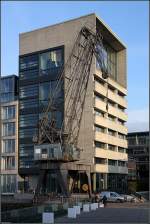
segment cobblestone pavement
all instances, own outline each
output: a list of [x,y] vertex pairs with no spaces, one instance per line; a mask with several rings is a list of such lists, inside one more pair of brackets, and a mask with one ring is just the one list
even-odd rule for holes
[[150,223],[149,216],[149,210],[148,203],[143,203],[138,206],[137,204],[129,203],[109,203],[107,207],[105,208],[99,208],[95,211],[85,212],[80,212],[82,213],[76,217],[78,218],[74,219],[65,217],[57,218],[54,223],[92,223],[90,224],[99,223],[121,223],[125,224],[136,223],[134,224],[141,223]]

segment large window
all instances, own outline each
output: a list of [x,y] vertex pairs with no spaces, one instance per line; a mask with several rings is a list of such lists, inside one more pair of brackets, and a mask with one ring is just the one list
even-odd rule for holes
[[2,119],[11,119],[15,118],[15,106],[6,106],[2,108]]
[[37,129],[35,128],[31,128],[29,129],[21,129],[19,133],[20,138],[33,138],[33,136],[37,134]]
[[21,87],[20,90],[20,98],[33,97],[38,96],[38,85],[29,85],[27,86]]
[[103,127],[95,124],[95,130],[96,132],[100,132],[104,133],[106,129]]
[[34,68],[35,69],[38,65],[38,55],[32,55],[30,56],[21,57],[20,60],[20,70],[33,69]]
[[1,175],[1,189],[2,193],[15,193],[17,190],[17,177],[16,175],[12,175],[8,174],[6,175]]
[[[97,49],[99,50],[99,54],[103,57],[104,62],[104,66],[107,68],[109,75],[115,79],[116,79],[116,66],[117,62],[116,58],[116,54],[115,50],[111,48],[108,44],[107,45],[105,42],[104,47],[103,49],[99,47]],[[100,68],[98,63],[97,61],[96,65],[98,69]]]
[[3,140],[2,145],[2,152],[5,153],[14,153],[15,151],[15,139],[5,139],[7,140]]
[[25,100],[21,100],[20,103],[20,109],[25,109],[38,107],[38,99],[27,99]]
[[20,72],[20,80],[27,80],[27,79],[31,80],[37,78],[38,78],[38,70],[31,70],[27,71],[24,71]]
[[44,71],[55,68],[62,66],[63,62],[63,59],[62,50],[60,49],[56,50],[54,50],[49,52],[43,53],[40,55],[40,69],[42,73],[40,74],[45,74]]
[[7,79],[2,79],[1,82],[1,92],[4,93],[13,92],[14,90],[13,79],[11,78],[5,78]]
[[95,164],[106,164],[107,163],[107,159],[105,158],[101,158],[95,157]]
[[25,115],[20,115],[20,120],[19,124],[20,122],[20,127],[36,126],[37,126],[38,122],[38,115],[36,114],[27,114]]
[[106,144],[102,142],[97,141],[93,142],[95,143],[95,147],[98,148],[106,149]]
[[117,165],[117,160],[114,160],[108,159],[108,165],[115,166]]
[[15,169],[15,156],[2,156],[2,170],[10,170]]
[[10,136],[15,135],[15,122],[10,122],[8,123],[4,123],[3,126],[3,133],[2,131],[3,135],[4,136]]

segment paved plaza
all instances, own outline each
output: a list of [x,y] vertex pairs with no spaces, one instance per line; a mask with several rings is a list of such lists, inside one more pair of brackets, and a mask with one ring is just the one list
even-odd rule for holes
[[134,206],[130,204],[124,204],[124,208],[123,205],[123,204],[118,205],[118,208],[116,204],[114,205],[108,205],[108,207],[106,208],[99,208],[95,211],[85,212],[80,212],[82,213],[76,217],[78,218],[74,219],[65,217],[57,218],[55,221],[55,223],[101,223],[124,223],[122,224],[128,223],[126,224],[135,223],[149,223],[149,211],[148,204],[144,205]]

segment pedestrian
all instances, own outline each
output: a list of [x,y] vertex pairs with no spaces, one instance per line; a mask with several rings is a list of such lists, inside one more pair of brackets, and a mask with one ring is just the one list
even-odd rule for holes
[[107,204],[107,198],[105,194],[102,199],[102,201],[104,205],[105,208]]

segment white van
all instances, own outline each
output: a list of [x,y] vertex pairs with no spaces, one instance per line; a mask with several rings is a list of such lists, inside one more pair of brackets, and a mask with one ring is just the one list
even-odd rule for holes
[[105,192],[101,192],[100,195],[100,199],[102,199],[104,195],[107,197],[107,201],[112,202],[124,202],[125,201],[123,196],[122,198],[122,196],[115,192],[103,191]]

